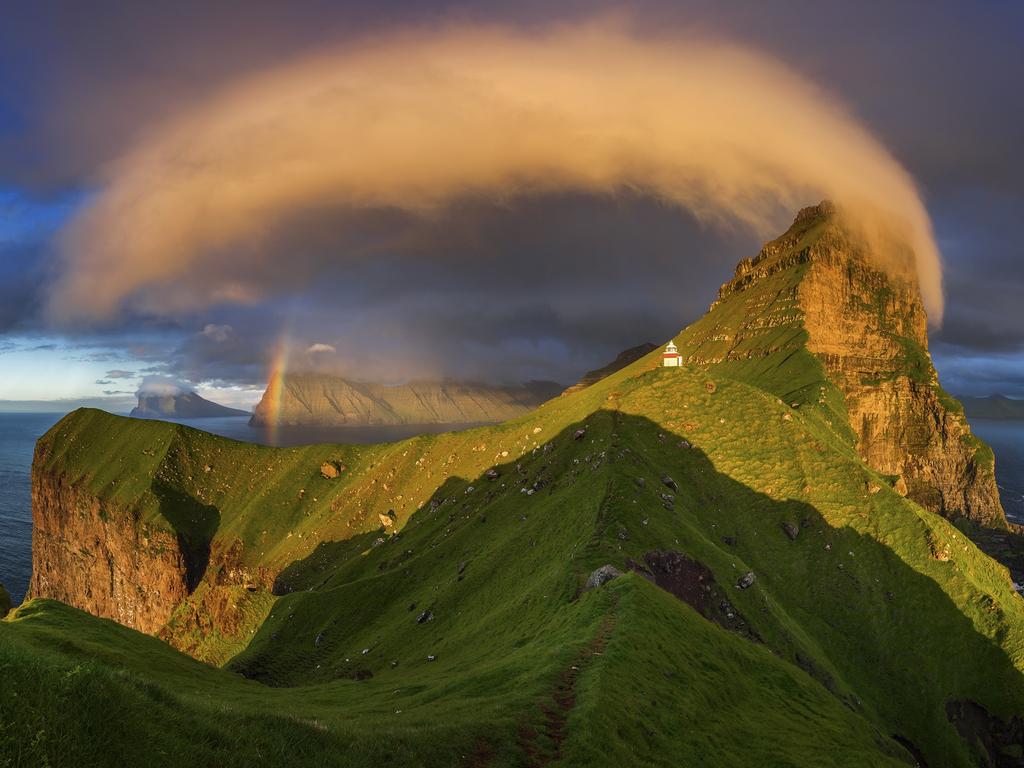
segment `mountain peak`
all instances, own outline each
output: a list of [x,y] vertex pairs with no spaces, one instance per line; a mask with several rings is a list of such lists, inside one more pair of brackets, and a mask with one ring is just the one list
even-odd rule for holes
[[991,451],[972,435],[959,403],[941,389],[928,350],[927,319],[916,280],[902,266],[912,261],[898,239],[865,236],[828,201],[801,210],[787,232],[763,246],[756,256],[738,263],[733,279],[723,285],[706,315],[682,334],[680,348],[688,362],[719,369],[773,391],[788,404],[817,409],[832,429],[843,432],[872,469],[902,478],[913,500],[950,518],[967,517],[986,525],[1006,526],[994,481]]

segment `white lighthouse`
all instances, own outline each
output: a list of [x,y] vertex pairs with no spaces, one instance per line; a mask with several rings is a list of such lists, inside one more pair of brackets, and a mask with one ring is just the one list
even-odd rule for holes
[[663,367],[680,367],[682,364],[682,359],[673,340],[666,345],[663,355]]

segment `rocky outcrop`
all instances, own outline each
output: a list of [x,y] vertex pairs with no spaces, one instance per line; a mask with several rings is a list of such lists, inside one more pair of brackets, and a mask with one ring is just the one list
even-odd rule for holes
[[118,507],[90,493],[83,482],[70,482],[64,474],[43,471],[39,451],[47,449],[38,447],[32,479],[33,528],[33,564],[29,596],[54,599],[149,634],[157,634],[181,650],[192,653],[189,644],[198,633],[205,636],[214,630],[222,636],[235,634],[240,624],[240,603],[237,591],[270,591],[275,574],[264,568],[245,565],[241,542],[216,540],[201,546],[187,536],[139,522],[131,508]]
[[645,343],[623,351],[610,363],[600,368],[588,372],[575,384],[563,391],[561,395],[569,395],[582,390],[592,385],[638,360],[656,349],[657,345],[650,343]]
[[813,370],[798,363],[801,350],[812,352],[828,380],[842,393],[844,411],[861,456],[874,470],[894,477],[894,482],[919,504],[953,519],[965,516],[985,526],[1007,526],[996,488],[991,451],[972,434],[960,404],[941,389],[928,351],[927,320],[916,282],[906,268],[911,259],[902,247],[891,243],[892,254],[883,254],[845,226],[841,214],[827,202],[801,211],[791,228],[781,237],[766,244],[755,258],[741,261],[732,280],[724,285],[706,317],[687,332],[688,363],[741,367],[795,406],[806,403],[828,406],[824,389],[815,385]]
[[292,374],[269,385],[251,419],[252,425],[319,426],[347,426],[417,424],[462,424],[499,422],[522,415],[559,393],[563,387],[551,382],[536,382],[516,387],[504,387],[482,384],[451,382],[416,382],[393,386],[352,382],[340,377],[315,374]]
[[186,559],[174,534],[164,531],[148,531],[137,524],[130,512],[110,506],[58,474],[44,473],[37,468],[32,477],[33,532],[31,597],[51,598],[144,632],[155,633],[164,625],[175,607],[188,596],[188,569]]

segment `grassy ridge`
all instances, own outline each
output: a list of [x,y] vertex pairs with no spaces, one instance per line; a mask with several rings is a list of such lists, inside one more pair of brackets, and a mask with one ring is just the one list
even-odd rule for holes
[[[894,733],[954,765],[970,765],[968,750],[944,717],[945,701],[969,697],[1003,716],[1024,709],[1021,631],[1024,615],[1004,571],[943,520],[902,499],[862,465],[827,423],[757,387],[694,369],[654,370],[652,357],[516,423],[374,447],[257,448],[158,423],[115,450],[155,460],[155,475],[220,510],[220,525],[238,537],[267,529],[282,539],[250,556],[288,564],[280,576],[291,592],[271,600],[250,643],[220,671],[202,667],[162,647],[181,667],[154,668],[147,638],[51,604],[31,604],[2,627],[10,660],[59,647],[69,666],[87,658],[101,676],[128,665],[131,679],[156,686],[186,711],[225,706],[243,718],[283,710],[320,724],[324,750],[355,765],[395,759],[401,764],[450,765],[480,752],[495,764],[516,764],[530,754],[561,754],[565,764],[621,763],[634,753],[655,764],[675,764],[680,755],[714,754],[707,765],[743,765],[769,755],[766,765],[880,765],[902,753]],[[705,563],[765,643],[753,643],[706,621],[688,606],[633,576],[577,598],[583,577],[607,561],[620,568],[652,549],[677,549]],[[607,650],[581,677],[564,744],[546,733],[544,702],[609,614],[615,618]],[[85,444],[94,430],[138,431],[141,424],[85,411],[55,427],[54,443]],[[400,535],[384,537],[370,515],[401,496],[423,507],[411,517],[402,509]],[[83,634],[77,623],[120,639],[70,647],[66,637]],[[247,498],[248,477],[260,468],[272,479],[257,503]],[[329,458],[347,465],[340,482],[318,479],[320,462]],[[302,738],[303,728],[274,720],[274,744]],[[83,472],[79,479],[113,498],[120,484]],[[235,723],[216,762],[247,738]],[[493,481],[480,476],[501,451],[511,449]],[[748,569],[758,575],[754,588],[739,591],[732,585]],[[795,542],[781,531],[784,521],[802,526]],[[63,459],[71,469],[86,467],[85,453]],[[205,485],[231,466],[235,481]],[[159,457],[141,453],[142,444],[167,446]],[[387,722],[386,745],[368,738]],[[680,486],[674,493],[660,483],[666,473]],[[676,496],[671,511],[663,506],[662,492]],[[158,504],[147,519],[160,525]]]

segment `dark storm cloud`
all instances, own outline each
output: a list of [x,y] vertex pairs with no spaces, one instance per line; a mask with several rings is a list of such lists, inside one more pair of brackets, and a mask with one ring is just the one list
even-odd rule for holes
[[[357,369],[368,377],[434,374],[570,380],[634,343],[664,340],[706,308],[733,261],[755,254],[759,242],[748,233],[708,232],[686,215],[635,196],[614,201],[563,195],[497,204],[466,200],[441,219],[420,223],[394,210],[342,215],[337,210],[306,210],[272,232],[262,246],[271,255],[252,266],[251,282],[280,289],[274,299],[251,306],[220,307],[167,319],[124,317],[103,332],[83,329],[91,344],[96,334],[138,358],[140,371],[226,384],[259,384],[271,349],[286,331],[300,349],[319,343],[336,347],[312,364]],[[923,187],[946,260],[947,318],[933,345],[946,387],[966,393],[973,385],[1020,394],[1024,371],[1016,362],[1024,344],[1024,252],[1024,152],[1024,101],[1016,97],[1024,64],[1024,6],[1012,3],[962,4],[816,3],[812,15],[805,4],[694,1],[634,3],[636,25],[653,29],[694,26],[761,46],[842,96],[883,140]],[[52,192],[101,184],[107,163],[144,130],[241,75],[280,64],[307,50],[394,26],[469,19],[503,19],[526,23],[587,15],[602,4],[533,2],[448,5],[432,3],[278,2],[156,4],[50,2],[5,9],[0,46],[0,182]],[[0,332],[36,327],[51,264],[39,245],[0,245]],[[90,359],[124,360],[119,352],[91,351]]]

